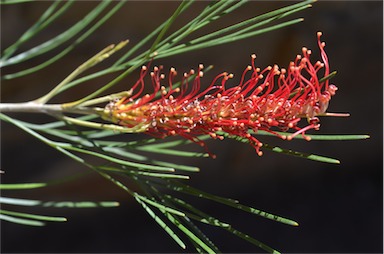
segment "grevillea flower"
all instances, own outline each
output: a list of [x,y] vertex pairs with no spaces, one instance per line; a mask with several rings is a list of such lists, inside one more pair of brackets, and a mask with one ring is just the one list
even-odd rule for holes
[[[150,94],[143,94],[148,67],[143,66],[138,80],[132,88],[132,96],[118,99],[109,103],[106,107],[106,114],[109,120],[117,124],[131,128],[139,125],[144,126],[145,133],[160,137],[178,135],[205,146],[204,142],[196,137],[202,134],[208,134],[213,138],[223,139],[222,132],[232,135],[248,139],[258,155],[262,155],[260,148],[263,144],[249,132],[266,131],[284,139],[290,140],[297,135],[302,134],[305,139],[310,140],[304,133],[311,129],[318,130],[320,125],[318,116],[325,115],[330,100],[337,89],[336,85],[329,84],[329,80],[320,81],[319,73],[321,69],[324,77],[330,75],[328,59],[324,49],[325,43],[320,41],[321,31],[317,35],[322,60],[314,63],[310,61],[311,50],[302,47],[302,55],[297,55],[295,60],[286,69],[276,66],[269,66],[262,70],[256,67],[254,63],[256,56],[252,55],[251,65],[244,70],[238,85],[230,87],[226,86],[227,81],[234,76],[226,72],[219,73],[205,90],[200,91],[203,66],[201,64],[196,74],[193,70],[184,74],[180,87],[173,86],[173,80],[177,73],[173,67],[170,71],[167,80],[162,72],[162,67],[154,67],[150,74],[154,91]],[[291,128],[292,133],[287,136],[274,132],[278,130],[288,132]],[[307,119],[307,124],[301,127],[301,119]],[[193,82],[188,81],[194,75]]]

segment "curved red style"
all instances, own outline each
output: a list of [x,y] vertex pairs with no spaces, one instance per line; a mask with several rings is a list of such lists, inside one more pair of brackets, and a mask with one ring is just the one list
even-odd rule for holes
[[[180,87],[173,86],[173,80],[177,73],[172,67],[166,81],[165,74],[161,74],[162,67],[155,67],[150,74],[154,91],[153,93],[142,95],[145,84],[144,79],[148,72],[148,67],[143,66],[138,80],[132,88],[133,95],[108,104],[109,113],[112,121],[122,126],[133,127],[139,124],[143,124],[147,126],[145,133],[160,137],[178,135],[204,146],[204,142],[198,139],[196,135],[208,134],[213,138],[224,139],[216,132],[222,132],[248,139],[258,154],[262,155],[260,148],[263,144],[248,132],[253,131],[263,130],[271,133],[283,139],[289,140],[301,133],[307,140],[311,139],[304,133],[311,129],[319,129],[320,124],[317,116],[325,114],[330,100],[338,88],[330,84],[328,79],[320,83],[319,71],[323,69],[323,77],[330,75],[328,59],[324,49],[325,43],[320,41],[321,31],[317,35],[322,60],[314,63],[310,61],[311,50],[302,47],[302,55],[297,55],[296,59],[290,63],[287,69],[280,68],[276,65],[267,67],[262,70],[256,67],[254,63],[256,56],[252,55],[252,64],[244,70],[239,84],[233,87],[227,88],[226,83],[233,75],[226,72],[219,74],[204,91],[200,91],[201,76],[203,77],[203,68],[201,64],[191,85],[188,79],[196,73],[192,70],[184,75]],[[287,131],[292,128],[295,132],[287,136],[278,134],[274,130]],[[299,124],[304,117],[309,122],[301,128]],[[167,82],[167,89],[163,84]]]

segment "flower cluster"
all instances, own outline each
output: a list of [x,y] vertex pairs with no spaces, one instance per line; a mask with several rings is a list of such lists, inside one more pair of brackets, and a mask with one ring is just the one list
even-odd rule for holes
[[[150,94],[143,94],[148,67],[143,66],[138,80],[132,88],[132,96],[121,98],[108,104],[106,108],[110,120],[117,124],[131,128],[138,125],[146,126],[145,133],[160,137],[178,135],[205,146],[204,142],[196,137],[202,134],[208,134],[213,138],[223,139],[222,132],[248,139],[256,151],[258,155],[262,155],[260,148],[263,144],[249,132],[261,130],[269,132],[283,139],[291,140],[294,136],[302,134],[307,140],[311,139],[304,133],[311,129],[319,129],[319,120],[317,116],[325,114],[330,100],[338,88],[330,84],[328,79],[321,81],[318,74],[321,69],[324,77],[329,76],[329,65],[327,56],[324,50],[325,43],[320,41],[321,31],[317,35],[322,60],[314,63],[310,61],[311,50],[302,47],[302,55],[297,55],[295,60],[286,69],[276,66],[269,66],[262,70],[256,67],[254,63],[256,56],[252,54],[252,64],[245,69],[238,85],[231,87],[226,87],[226,83],[233,75],[226,72],[219,74],[204,91],[200,91],[201,78],[203,77],[203,65],[199,65],[197,72],[192,70],[188,73],[184,73],[180,86],[176,87],[173,83],[173,79],[177,74],[175,69],[171,67],[167,80],[162,71],[162,67],[154,67],[150,74],[154,91]],[[287,131],[291,129],[295,131],[287,136],[276,133],[274,130]],[[300,119],[307,119],[308,124],[299,128]]]

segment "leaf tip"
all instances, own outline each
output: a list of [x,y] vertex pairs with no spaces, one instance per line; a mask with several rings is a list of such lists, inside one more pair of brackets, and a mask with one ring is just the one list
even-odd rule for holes
[[115,207],[120,206],[120,203],[115,201],[102,201],[101,203],[100,201],[100,206],[105,207]]

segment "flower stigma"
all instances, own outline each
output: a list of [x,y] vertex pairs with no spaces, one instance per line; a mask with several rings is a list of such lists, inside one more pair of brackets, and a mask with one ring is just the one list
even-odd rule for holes
[[[237,85],[230,87],[225,84],[235,75],[225,72],[216,76],[206,89],[201,90],[201,82],[204,66],[200,64],[197,71],[192,70],[188,73],[184,73],[179,87],[175,86],[173,81],[177,73],[175,68],[171,68],[167,80],[162,72],[163,66],[154,67],[150,75],[153,93],[143,95],[145,84],[145,79],[149,71],[149,64],[142,67],[139,78],[132,88],[133,95],[129,97],[124,97],[109,103],[105,110],[104,118],[119,125],[131,128],[140,124],[149,126],[143,132],[159,138],[177,135],[192,141],[204,147],[204,141],[199,140],[198,136],[207,134],[214,139],[224,139],[224,135],[234,136],[246,139],[255,149],[259,157],[263,154],[261,150],[262,144],[252,133],[256,134],[260,130],[268,132],[284,140],[291,140],[298,135],[309,141],[311,137],[304,135],[309,129],[319,130],[320,124],[319,116],[325,115],[331,98],[337,92],[337,87],[329,82],[328,78],[322,79],[318,76],[327,77],[330,73],[328,58],[324,49],[325,43],[320,40],[322,33],[318,32],[317,37],[321,60],[312,63],[310,59],[312,51],[303,46],[301,55],[297,55],[294,61],[290,62],[288,68],[281,68],[277,65],[269,66],[263,69],[255,66],[256,54],[251,54],[251,65],[246,67]],[[292,130],[284,135],[275,132],[280,131],[285,132]],[[306,124],[302,124],[303,120],[307,119]]]

